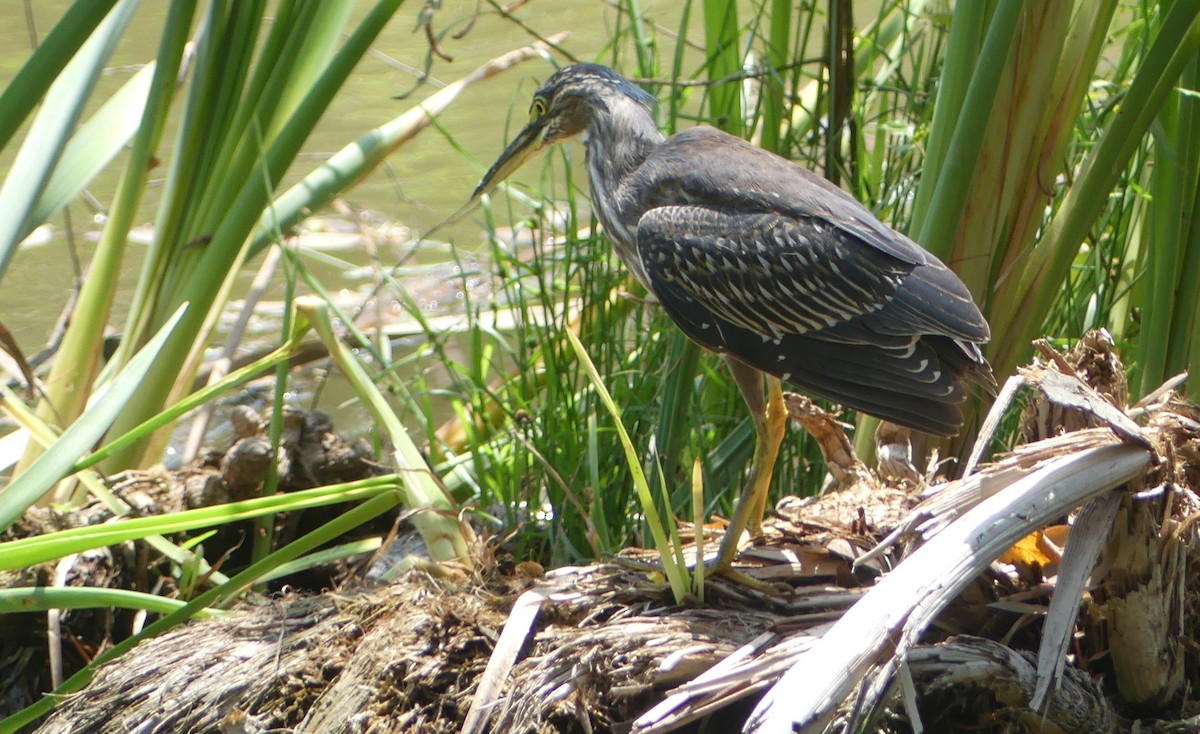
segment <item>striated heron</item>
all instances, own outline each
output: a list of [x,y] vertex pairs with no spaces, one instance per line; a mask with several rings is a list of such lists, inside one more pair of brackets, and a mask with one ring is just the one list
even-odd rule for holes
[[989,328],[963,283],[941,261],[881,222],[848,194],[821,177],[738,138],[709,127],[699,127],[665,138],[656,127],[652,113],[653,97],[605,66],[578,63],[555,72],[534,94],[529,121],[478,184],[472,200],[490,191],[540,149],[581,134],[593,207],[619,257],[689,338],[724,357],[755,421],[756,446],[744,491],[722,542],[717,568],[731,564],[743,529],[759,534],[771,476],[787,423],[780,380],[814,395],[904,426],[934,434],[951,435],[961,427],[965,383],[973,380],[994,391],[995,381],[979,347],[989,340]]

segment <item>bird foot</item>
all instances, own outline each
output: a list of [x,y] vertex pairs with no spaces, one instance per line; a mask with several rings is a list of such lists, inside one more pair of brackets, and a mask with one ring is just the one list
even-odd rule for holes
[[760,580],[745,572],[735,569],[730,565],[721,566],[714,562],[711,568],[706,563],[706,570],[713,575],[724,579],[738,585],[763,593],[776,595],[790,591],[790,587],[783,584],[772,583]]
[[[732,566],[734,558],[713,557],[705,560],[703,579],[720,578],[731,583],[764,593],[775,594],[790,590],[786,585],[774,584],[759,580],[747,573]],[[665,573],[662,561],[646,561],[617,556],[613,559],[615,563],[623,567],[646,573]],[[696,562],[694,560],[686,564],[688,575],[695,581]]]

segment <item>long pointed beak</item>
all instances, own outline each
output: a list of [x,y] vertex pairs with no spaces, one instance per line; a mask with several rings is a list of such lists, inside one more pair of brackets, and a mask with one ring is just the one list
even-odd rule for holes
[[542,134],[545,127],[545,120],[535,120],[526,125],[504,151],[487,172],[474,191],[468,203],[474,203],[484,194],[491,192],[495,187],[522,166],[525,162],[542,148]]

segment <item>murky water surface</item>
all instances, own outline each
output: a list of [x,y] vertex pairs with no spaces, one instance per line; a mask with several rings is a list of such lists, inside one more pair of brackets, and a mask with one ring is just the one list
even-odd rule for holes
[[[390,158],[387,165],[345,197],[353,207],[371,211],[381,221],[423,232],[459,208],[466,200],[482,172],[504,145],[508,133],[524,122],[530,93],[553,69],[546,61],[534,60],[471,89],[439,119],[440,129],[430,128]],[[401,101],[394,98],[415,88],[416,70],[424,66],[428,48],[424,33],[414,30],[421,3],[412,0],[404,5],[327,112],[288,183],[367,130],[389,120],[488,59],[531,42],[529,33],[491,10],[487,3],[449,2],[433,21],[438,31],[461,29],[478,6],[481,12],[464,39],[444,38],[444,48],[454,62],[436,61],[432,80]],[[69,219],[56,215],[42,244],[26,247],[15,257],[0,287],[0,319],[11,329],[27,354],[41,349],[67,298],[79,267],[85,267],[98,230],[95,207],[81,202],[70,207]],[[602,0],[533,0],[516,11],[518,19],[545,37],[565,30],[572,34],[563,46],[583,61],[598,58],[616,25],[626,22],[613,5]],[[0,85],[7,82],[27,57],[35,38],[43,38],[70,3],[66,0],[39,0],[32,2],[0,2]],[[94,98],[102,100],[123,84],[153,54],[169,4],[143,1]],[[483,248],[479,212],[434,235],[469,253]],[[665,28],[677,29],[683,3],[661,0],[640,3],[644,13]],[[96,203],[101,209],[110,199],[121,167],[115,164],[90,187]],[[358,288],[362,282],[344,278],[337,270],[317,267],[331,291]],[[123,284],[130,293],[145,247],[130,247]],[[354,244],[336,254],[355,263],[367,263],[366,251]],[[139,219],[148,226],[154,217],[155,181]],[[6,171],[18,145],[14,144],[0,153],[0,176]],[[445,249],[431,248],[417,257],[427,262],[446,258]],[[668,59],[675,42],[663,31],[654,29]],[[531,164],[517,179],[537,182],[539,167]],[[111,323],[119,329],[124,316],[121,297]],[[381,252],[381,264],[387,267],[394,252]]]

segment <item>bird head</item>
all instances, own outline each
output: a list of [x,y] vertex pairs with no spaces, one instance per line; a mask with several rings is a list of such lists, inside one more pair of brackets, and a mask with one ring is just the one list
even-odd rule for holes
[[583,63],[566,67],[554,73],[535,93],[529,110],[530,120],[503,152],[481,180],[471,197],[471,202],[489,192],[524,164],[530,158],[548,146],[581,134],[597,116],[620,114],[630,103],[649,111],[654,102],[653,97],[607,67],[595,64]]

